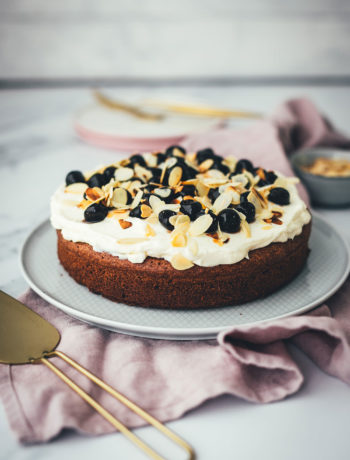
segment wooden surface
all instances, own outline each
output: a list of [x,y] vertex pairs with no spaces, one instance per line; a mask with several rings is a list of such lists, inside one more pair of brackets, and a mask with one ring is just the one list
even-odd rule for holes
[[350,2],[346,0],[297,0],[290,2],[275,0],[253,0],[246,2],[235,0],[178,0],[174,2],[159,0],[101,0],[97,1],[67,0],[52,2],[45,0],[13,0],[0,2],[0,79],[25,78],[152,78],[159,79],[237,77],[247,76],[272,77],[323,76],[342,77],[350,75]]

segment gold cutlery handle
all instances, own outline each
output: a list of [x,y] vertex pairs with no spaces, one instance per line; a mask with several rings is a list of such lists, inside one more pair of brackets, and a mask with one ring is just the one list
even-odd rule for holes
[[96,410],[102,416],[117,429],[142,450],[150,457],[156,460],[163,460],[165,459],[138,437],[80,387],[68,377],[58,368],[47,359],[51,357],[59,357],[65,361],[92,381],[106,391],[157,429],[174,442],[187,451],[189,460],[194,460],[195,456],[194,452],[190,445],[180,437],[156,419],[109,385],[90,372],[82,366],[65,354],[59,351],[52,351],[39,360],[50,369],[70,387],[74,391]]

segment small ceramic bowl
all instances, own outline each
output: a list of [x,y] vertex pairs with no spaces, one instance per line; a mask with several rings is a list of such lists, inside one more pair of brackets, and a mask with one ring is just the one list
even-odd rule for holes
[[318,157],[346,159],[350,162],[350,151],[346,151],[332,148],[311,148],[309,149],[302,149],[291,156],[291,162],[295,172],[307,189],[310,195],[311,200],[314,205],[329,207],[341,207],[350,206],[350,177],[327,177],[310,173],[302,169],[302,166],[307,166],[312,164]]

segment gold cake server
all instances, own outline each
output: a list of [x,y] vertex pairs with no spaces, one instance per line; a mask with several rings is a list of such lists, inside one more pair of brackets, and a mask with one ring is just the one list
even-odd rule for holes
[[7,364],[44,364],[68,385],[74,391],[110,423],[151,458],[158,460],[165,460],[160,455],[125,426],[50,361],[51,357],[59,357],[69,364],[149,423],[182,448],[187,451],[189,459],[193,460],[195,456],[194,451],[188,443],[148,413],[65,354],[55,349],[60,341],[60,335],[55,327],[23,304],[0,290],[0,363]]

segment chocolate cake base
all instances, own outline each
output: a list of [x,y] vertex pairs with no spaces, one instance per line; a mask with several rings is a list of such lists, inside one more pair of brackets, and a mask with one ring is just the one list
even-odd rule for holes
[[195,266],[187,270],[177,271],[165,259],[147,258],[142,264],[132,263],[106,253],[95,252],[87,243],[74,243],[63,238],[61,232],[57,230],[58,242],[58,255],[60,262],[73,279],[79,283],[86,286],[93,292],[117,302],[146,307],[156,307],[170,309],[191,309],[216,307],[243,303],[264,297],[292,280],[303,268],[309,253],[308,243],[311,227],[311,223],[303,227],[302,233],[293,239],[283,243],[276,243],[250,252],[249,258],[231,265],[220,265],[213,267],[205,267]]

